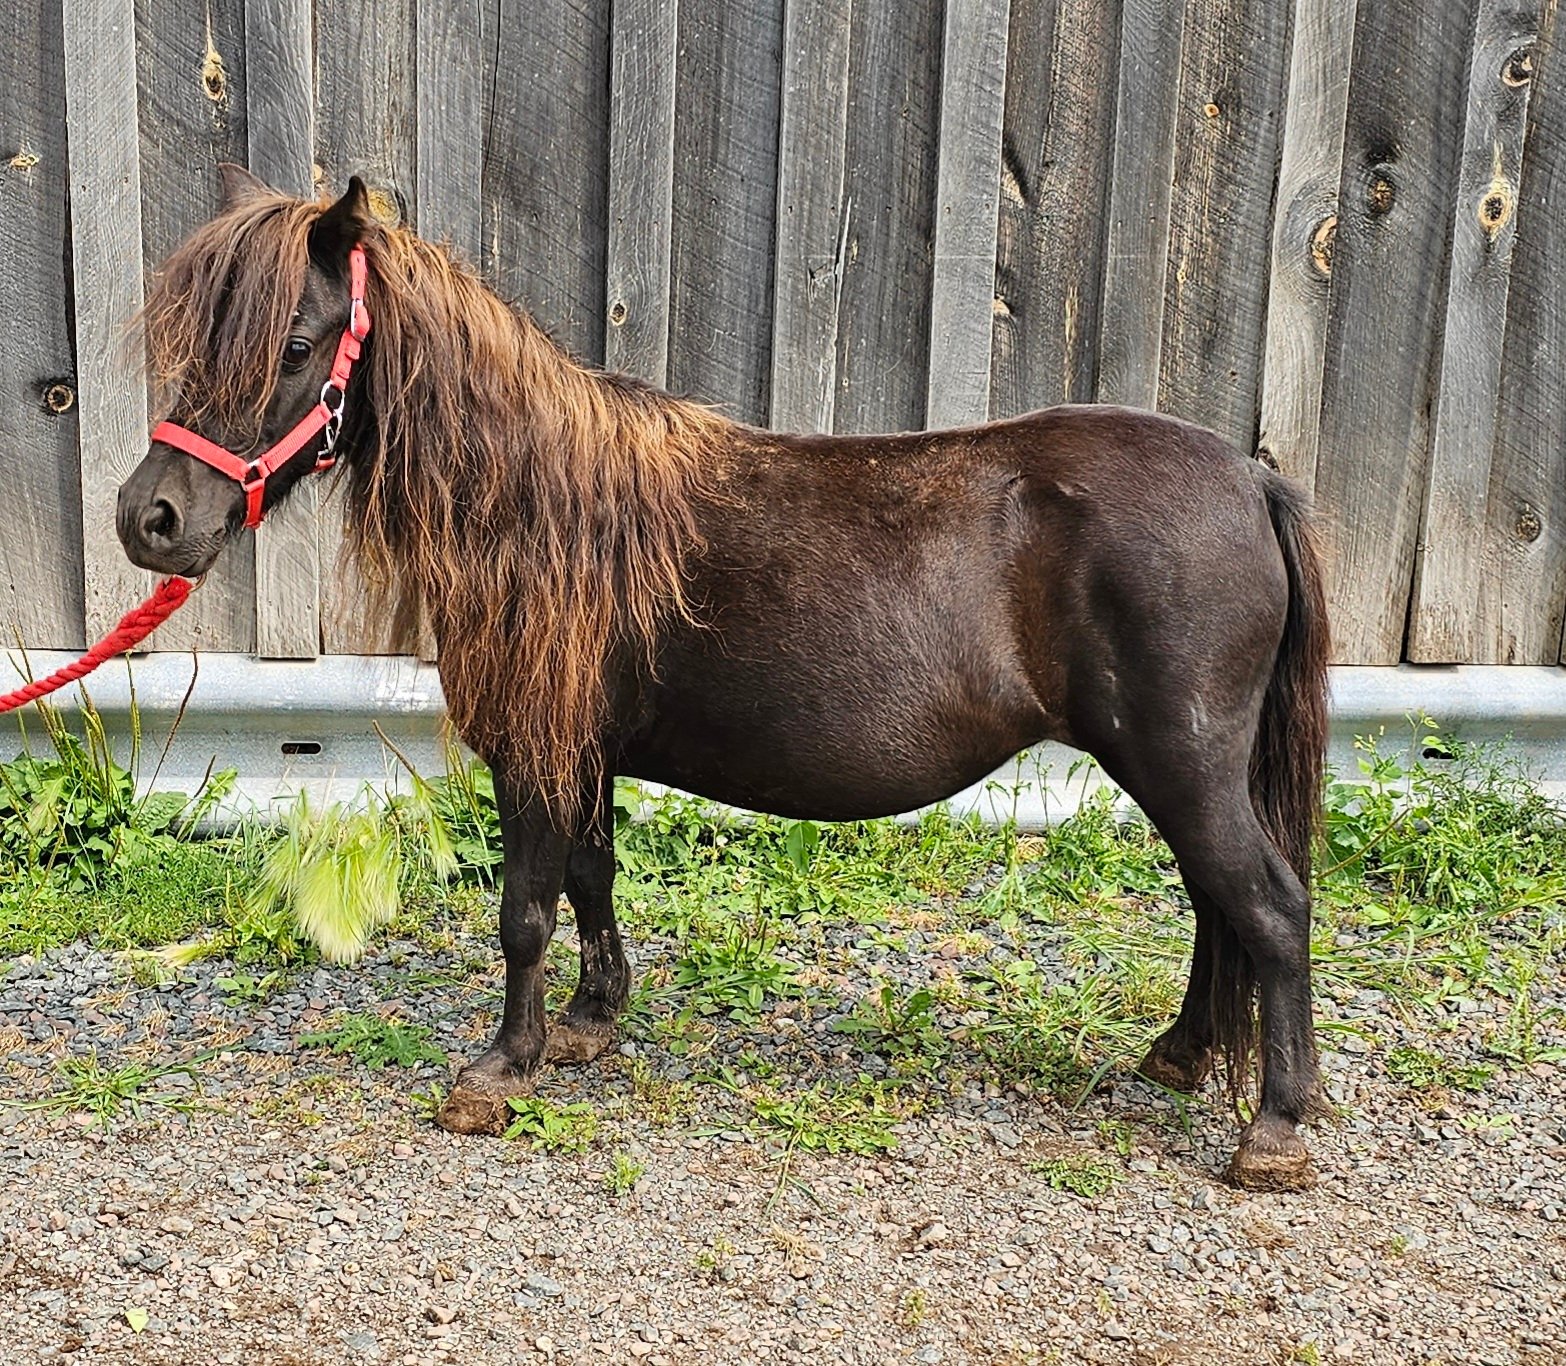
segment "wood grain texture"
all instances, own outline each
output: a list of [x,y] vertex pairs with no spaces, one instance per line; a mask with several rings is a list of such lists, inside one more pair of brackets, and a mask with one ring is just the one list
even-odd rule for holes
[[[416,111],[415,0],[382,0],[371,8],[353,0],[316,0],[315,84],[318,105],[315,156],[327,194],[340,194],[355,173],[369,184],[371,211],[382,221],[396,226],[412,221],[415,211]],[[320,629],[322,649],[329,653],[400,653],[409,643],[395,639],[387,619],[371,612],[357,565],[345,552],[343,526],[346,509],[337,480],[319,484]]]
[[[216,212],[219,196],[215,166],[219,161],[243,162],[247,159],[244,18],[240,0],[209,0],[203,24],[191,23],[189,6],[174,0],[136,0],[141,174],[146,192],[141,203],[145,266],[150,273],[197,226]],[[256,605],[255,546],[253,538],[244,535],[219,558],[200,591],[159,632],[160,648],[248,651],[254,649]]]
[[146,451],[148,426],[140,347],[126,341],[125,328],[143,303],[139,151],[137,133],[135,32],[133,0],[74,0],[64,8],[65,93],[70,159],[70,191],[80,447],[85,623],[87,637],[97,639],[146,593],[150,576],[129,564],[113,527],[117,489]]
[[1556,0],[1543,5],[1539,40],[1531,53],[1519,53],[1513,80],[1531,67],[1531,91],[1519,189],[1496,432],[1479,569],[1477,654],[1480,662],[1546,664],[1562,660],[1562,625],[1566,615],[1566,358],[1566,215],[1562,210],[1561,187],[1566,184],[1566,24]]
[[82,502],[77,437],[77,386],[69,323],[72,301],[61,247],[68,235],[64,55],[60,5],[48,4],[35,9],[30,22],[14,26],[0,50],[0,313],[7,325],[0,337],[0,454],[6,477],[5,497],[0,499],[0,641],[33,649],[83,647]]
[[1263,457],[1310,488],[1314,487],[1331,270],[1357,0],[1296,0],[1283,142],[1278,178],[1268,290],[1259,447]]
[[[301,197],[313,194],[314,79],[312,72],[312,26],[309,0],[245,0],[247,137],[250,170],[276,188]],[[255,532],[256,650],[262,657],[311,658],[319,652],[321,637],[320,601],[321,557],[318,534],[316,481],[306,480]]]
[[999,418],[1057,403],[1090,401],[1095,390],[1105,229],[1104,212],[1114,141],[1115,79],[1120,29],[1120,4],[1093,0],[1011,0],[997,248],[990,414]]
[[848,207],[843,199],[849,55],[853,0],[786,0],[781,80],[769,422],[775,429],[823,432],[832,430],[835,392],[838,319]]
[[1256,5],[1250,0],[1189,0],[1184,23],[1160,363],[1159,408],[1212,428],[1245,453],[1255,450],[1258,427],[1272,207],[1270,187],[1277,166],[1284,100],[1289,17],[1284,5]]
[[614,0],[611,37],[609,199],[604,357],[606,366],[663,385],[668,376],[674,165],[674,134],[679,0]]
[[1361,5],[1357,15],[1354,70],[1349,95],[1323,386],[1316,496],[1324,533],[1325,573],[1339,663],[1389,664],[1402,657],[1445,299],[1447,242],[1464,121],[1464,102],[1451,93],[1463,89],[1475,8],[1473,0],[1452,0],[1444,5]]
[[771,379],[771,344],[781,56],[783,31],[781,7],[772,0],[684,0],[679,9],[680,80],[676,94],[670,323],[669,383],[673,389],[719,402],[738,419],[759,423],[767,420]]
[[1149,408],[1157,406],[1168,251],[1169,221],[1185,0],[1123,0],[1120,53],[1116,83],[1115,144],[1110,186],[1100,327],[1099,400]]
[[1482,628],[1479,583],[1496,428],[1517,202],[1531,80],[1519,78],[1515,54],[1531,48],[1537,36],[1538,6],[1519,8],[1514,0],[1480,0],[1469,69],[1467,116],[1452,233],[1445,322],[1422,525],[1417,551],[1413,609],[1409,627],[1408,658],[1418,662],[1461,662],[1475,659]]
[[459,259],[476,266],[481,258],[482,222],[483,88],[482,18],[479,0],[415,0],[416,48],[416,136],[414,213],[417,230],[428,239],[447,243]]
[[835,430],[847,432],[907,430],[924,426],[929,358],[930,295],[944,5],[938,0],[909,0],[899,5],[859,4],[854,7],[851,38],[845,187],[848,221],[838,319],[838,387],[834,408]]
[[600,0],[538,0],[522,7],[500,3],[485,6],[483,42],[485,64],[484,255],[485,271],[505,295],[521,302],[554,337],[577,355],[596,362],[602,359],[605,285],[608,141],[609,6]]
[[990,409],[991,342],[994,328],[997,224],[1010,0],[963,0],[948,5],[944,38],[931,294],[931,331],[926,421],[928,427],[949,427],[985,421]]
[[315,98],[312,51],[312,24],[310,0],[244,0],[246,97],[246,128],[250,170],[269,184],[287,193],[305,197],[313,193],[314,123]]

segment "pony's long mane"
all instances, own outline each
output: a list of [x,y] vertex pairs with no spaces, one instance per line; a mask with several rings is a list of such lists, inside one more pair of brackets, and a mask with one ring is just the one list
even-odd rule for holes
[[[603,771],[599,746],[613,679],[654,667],[659,634],[672,618],[689,617],[685,560],[702,546],[694,503],[715,487],[732,423],[711,409],[575,363],[526,316],[504,303],[444,250],[405,231],[372,225],[364,232],[372,332],[348,402],[346,523],[379,610],[411,596],[434,628],[448,708],[462,738],[508,779],[518,797],[539,796],[562,827],[575,819]],[[206,405],[225,417],[263,412],[275,386],[277,362],[308,268],[309,232],[324,207],[275,195],[244,200],[201,229],[170,259],[145,311],[150,363],[160,385],[189,395],[193,377],[205,381]]]

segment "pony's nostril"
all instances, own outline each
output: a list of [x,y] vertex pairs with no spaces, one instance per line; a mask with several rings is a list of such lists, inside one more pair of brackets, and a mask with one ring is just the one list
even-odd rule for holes
[[181,517],[174,505],[165,499],[154,499],[143,515],[140,522],[140,529],[144,540],[151,542],[166,542],[177,538],[181,525]]

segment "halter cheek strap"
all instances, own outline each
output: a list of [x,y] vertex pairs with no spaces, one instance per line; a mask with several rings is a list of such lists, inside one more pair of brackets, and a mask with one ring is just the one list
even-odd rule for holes
[[356,244],[349,254],[351,302],[349,322],[339,341],[329,377],[322,386],[318,403],[280,440],[257,457],[247,460],[188,429],[167,420],[159,424],[151,434],[152,441],[178,448],[238,482],[246,496],[246,528],[260,525],[267,478],[285,465],[320,433],[325,438],[315,460],[314,471],[324,471],[336,463],[333,451],[341,429],[347,388],[354,363],[360,358],[364,339],[369,335],[371,320],[364,301],[367,272],[364,248]]

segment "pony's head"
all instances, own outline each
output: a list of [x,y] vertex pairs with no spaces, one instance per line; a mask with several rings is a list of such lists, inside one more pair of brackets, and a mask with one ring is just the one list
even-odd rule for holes
[[[232,535],[281,501],[316,466],[334,432],[329,427],[309,431],[298,450],[286,454],[252,499],[239,476],[242,465],[271,450],[325,401],[340,398],[328,384],[341,338],[350,321],[349,253],[373,228],[362,183],[355,177],[343,197],[328,207],[278,194],[239,166],[223,166],[221,212],[180,246],[162,268],[141,317],[156,404],[185,435],[151,442],[148,453],[118,491],[117,530],[130,560],[149,570],[195,576],[206,572]],[[187,448],[206,445],[232,457],[235,471],[227,473]],[[341,399],[351,413],[362,379]]]

